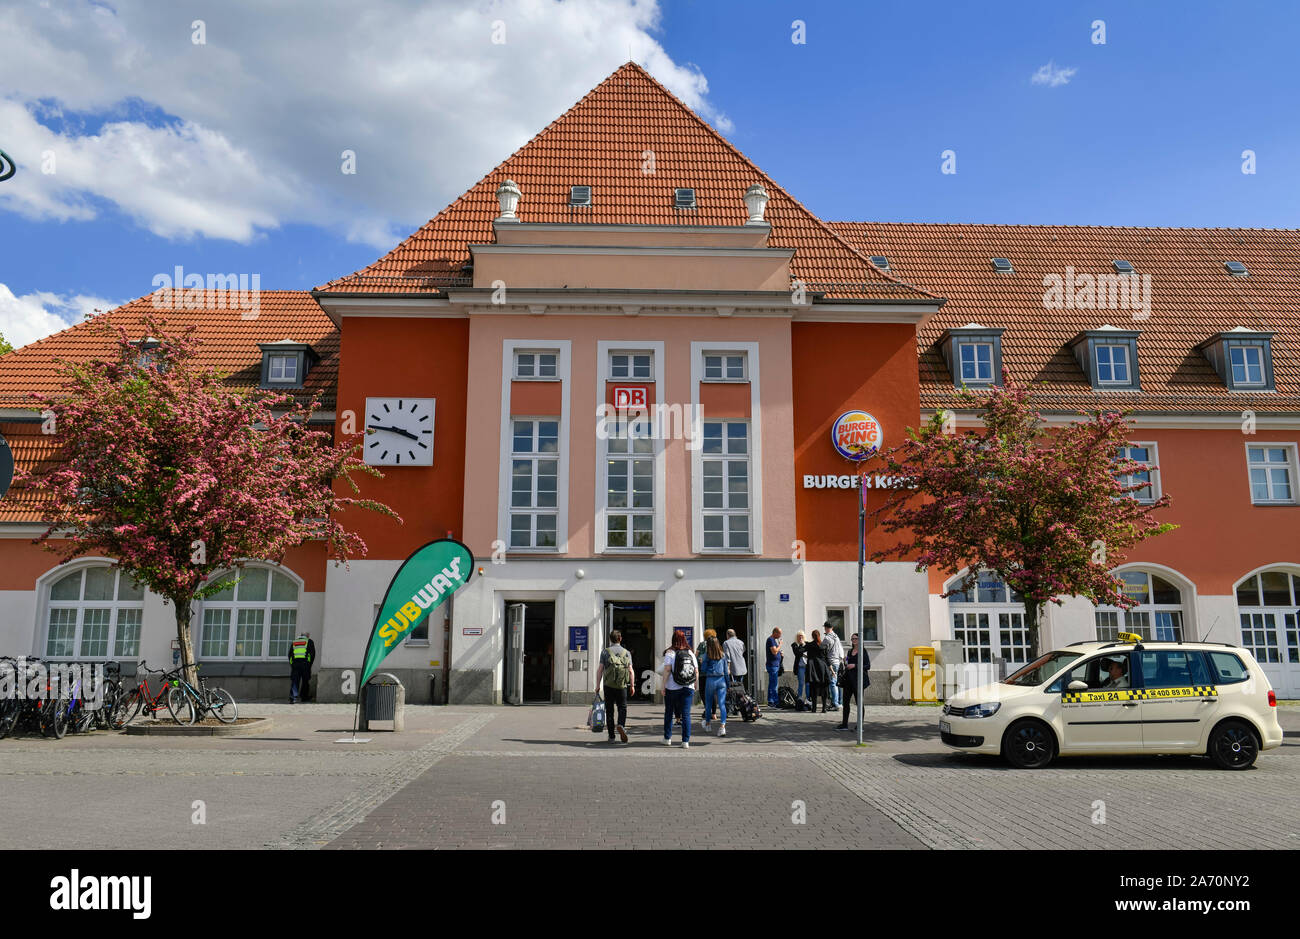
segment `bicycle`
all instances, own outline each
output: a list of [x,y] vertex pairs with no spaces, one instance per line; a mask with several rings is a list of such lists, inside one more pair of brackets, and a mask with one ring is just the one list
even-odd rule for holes
[[237,706],[232,696],[224,688],[209,689],[203,677],[199,676],[199,689],[195,689],[183,676],[183,672],[179,669],[168,675],[172,686],[167,695],[167,705],[174,721],[179,724],[191,725],[210,713],[222,723],[233,723],[237,717]]
[[[170,689],[169,674],[160,669],[150,669],[143,660],[138,663],[137,684],[129,690],[122,693],[120,688],[109,714],[108,723],[113,730],[121,730],[143,712],[154,717],[166,704],[166,694]],[[148,676],[152,673],[163,675],[163,684],[156,695],[150,692],[148,685]]]

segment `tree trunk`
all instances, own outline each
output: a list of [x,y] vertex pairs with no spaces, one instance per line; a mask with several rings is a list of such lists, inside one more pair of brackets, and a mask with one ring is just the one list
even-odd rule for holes
[[175,608],[177,634],[180,650],[180,664],[184,671],[184,679],[197,689],[198,685],[192,642],[191,621],[191,598],[186,598],[183,602],[173,598],[172,602]]
[[1027,597],[1023,599],[1025,614],[1025,625],[1027,630],[1029,645],[1028,661],[1034,661],[1040,654],[1039,631],[1039,612],[1041,608],[1041,604]]

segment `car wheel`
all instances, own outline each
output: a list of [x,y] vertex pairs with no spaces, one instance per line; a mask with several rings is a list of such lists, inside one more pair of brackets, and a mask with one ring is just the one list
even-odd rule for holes
[[1005,759],[1017,768],[1034,769],[1046,767],[1056,756],[1056,742],[1052,730],[1039,720],[1021,720],[1011,725],[1003,736],[1002,753]]
[[1216,765],[1223,769],[1236,770],[1246,769],[1253,765],[1258,755],[1259,746],[1253,730],[1242,721],[1227,721],[1215,727],[1210,736],[1208,746],[1208,753]]

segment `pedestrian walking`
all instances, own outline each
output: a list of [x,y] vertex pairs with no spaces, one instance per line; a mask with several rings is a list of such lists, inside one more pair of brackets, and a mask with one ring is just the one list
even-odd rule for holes
[[290,704],[306,703],[310,691],[311,669],[317,652],[309,632],[304,632],[292,641],[288,654],[291,670]]
[[783,655],[781,638],[782,633],[779,627],[774,627],[766,643],[765,651],[766,657],[765,661],[768,679],[767,686],[768,705],[775,708],[778,704],[779,677],[783,670]]
[[743,680],[747,673],[747,666],[745,660],[745,649],[744,642],[737,637],[734,629],[727,629],[727,638],[723,643],[723,647],[728,657],[730,669],[729,684],[738,682],[743,685]]
[[826,649],[826,657],[829,670],[829,688],[832,708],[839,709],[841,702],[841,691],[838,681],[844,660],[844,647],[839,637],[834,631],[829,622],[824,624],[823,643]]
[[671,746],[674,717],[681,717],[683,748],[689,748],[691,732],[691,696],[698,686],[698,662],[690,648],[683,630],[674,630],[671,647],[664,653],[662,673],[665,691],[664,744]]
[[865,649],[860,649],[859,635],[855,633],[851,636],[852,647],[846,658],[842,679],[843,701],[843,715],[838,730],[849,730],[850,700],[856,701],[857,695],[859,658],[861,661],[860,666],[863,670],[862,679],[864,693],[870,682],[869,674],[870,658]]
[[[709,628],[704,630],[702,639],[696,648],[696,658],[703,668],[707,652],[707,646],[709,638],[716,638],[717,634],[716,630]],[[707,698],[707,694],[703,694],[701,703],[706,711],[708,706]]]
[[796,700],[801,703],[806,699],[807,691],[806,672],[807,668],[806,645],[806,637],[804,631],[798,631],[791,649],[794,659],[793,668],[797,683]]
[[820,696],[822,704],[822,712],[826,713],[830,710],[827,705],[828,691],[830,675],[826,651],[820,632],[814,628],[811,635],[811,639],[806,648],[808,681],[813,713],[817,711],[817,703]]
[[616,731],[623,743],[627,743],[628,737],[625,728],[627,709],[627,697],[634,673],[631,652],[621,645],[621,631],[613,630],[609,635],[609,643],[601,653],[596,676],[596,684],[603,689],[606,712],[606,723],[608,730],[608,741],[613,743]]
[[704,729],[707,734],[715,710],[719,715],[718,737],[726,736],[727,709],[726,705],[727,679],[729,663],[722,645],[713,633],[706,642],[705,656],[701,660],[701,670],[705,681],[703,698],[705,706]]

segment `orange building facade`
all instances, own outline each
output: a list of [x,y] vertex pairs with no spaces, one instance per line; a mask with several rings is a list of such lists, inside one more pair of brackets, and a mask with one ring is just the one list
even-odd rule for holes
[[[840,223],[819,220],[635,65],[625,66],[376,264],[307,292],[269,292],[256,321],[205,309],[184,313],[243,385],[319,392],[338,440],[354,435],[384,479],[363,481],[363,494],[393,506],[403,521],[361,513],[344,521],[366,539],[367,555],[338,566],[310,543],[275,563],[249,560],[255,575],[193,610],[200,659],[237,694],[276,698],[287,692],[287,641],[305,629],[317,640],[319,700],[343,700],[389,579],[412,549],[448,533],[469,545],[479,566],[473,581],[384,662],[408,684],[408,700],[465,703],[585,702],[608,630],[621,630],[638,671],[637,698],[650,698],[673,630],[734,629],[747,645],[752,690],[766,693],[762,643],[779,626],[788,645],[797,631],[862,632],[873,663],[873,700],[890,700],[892,671],[914,647],[944,641],[962,682],[982,681],[1024,661],[1028,646],[1018,599],[996,582],[944,597],[962,572],[919,571],[910,563],[867,564],[862,608],[857,607],[857,498],[833,431],[851,423],[888,448],[937,411],[952,411],[958,429],[978,426],[978,415],[957,410],[956,388],[989,386],[1004,373],[1029,383],[1049,425],[1098,408],[1133,412],[1132,457],[1148,464],[1149,497],[1172,496],[1161,516],[1181,527],[1143,545],[1115,567],[1140,605],[1126,614],[1071,597],[1045,611],[1041,645],[1054,646],[1129,630],[1155,637],[1224,641],[1250,647],[1281,694],[1300,695],[1300,466],[1300,232]],[[63,565],[31,544],[39,515],[21,488],[0,499],[0,651],[54,658],[170,661],[171,610],[126,582],[106,557]],[[93,353],[76,327],[0,358],[0,427],[23,466],[49,458],[56,444],[42,436],[26,395],[53,387],[57,362]],[[148,297],[105,315],[136,328]],[[872,528],[866,549],[887,548],[892,537]],[[870,508],[894,482],[873,476]]]

